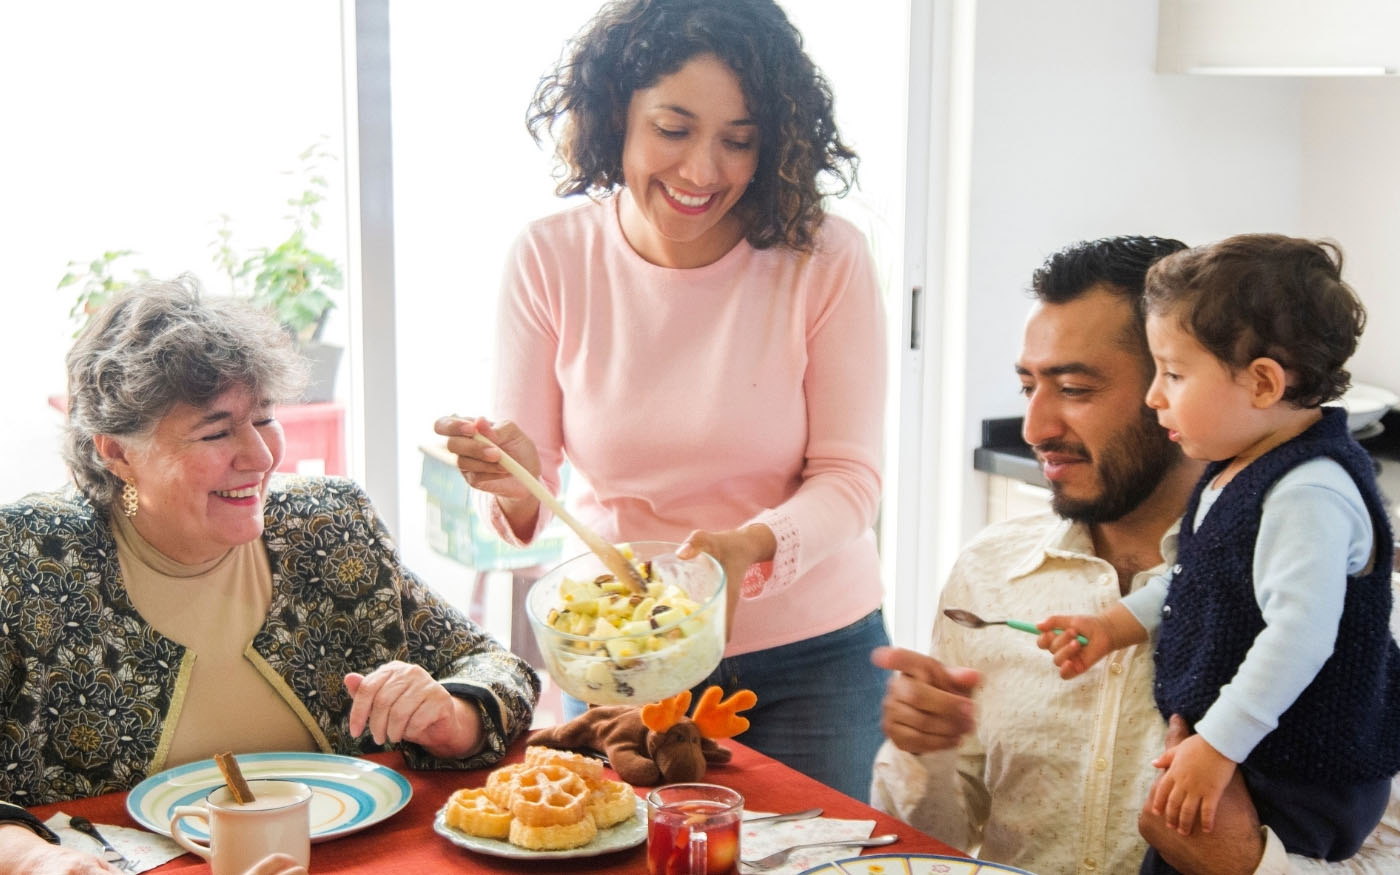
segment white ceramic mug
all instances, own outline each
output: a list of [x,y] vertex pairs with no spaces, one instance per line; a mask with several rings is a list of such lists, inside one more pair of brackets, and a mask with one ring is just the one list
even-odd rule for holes
[[[170,829],[172,838],[185,849],[209,861],[212,875],[241,875],[268,855],[279,853],[288,855],[304,866],[308,866],[310,857],[310,803],[313,791],[306,784],[293,781],[265,779],[248,781],[255,801],[245,804],[236,803],[226,785],[212,790],[206,798],[206,806],[179,806],[171,811]],[[195,840],[181,828],[181,820],[187,817],[205,821],[208,826],[209,841],[207,845]]]

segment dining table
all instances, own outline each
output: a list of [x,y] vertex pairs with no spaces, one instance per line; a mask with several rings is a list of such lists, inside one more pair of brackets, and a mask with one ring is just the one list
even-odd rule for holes
[[[545,860],[511,859],[483,854],[457,846],[433,830],[434,818],[455,789],[483,786],[491,770],[409,770],[398,751],[368,754],[363,758],[395,770],[408,780],[413,796],[402,810],[357,832],[312,844],[309,871],[313,873],[375,873],[379,875],[428,875],[432,873],[543,872],[606,875],[638,875],[646,872],[646,844],[597,856]],[[966,857],[964,853],[732,739],[724,744],[734,753],[729,763],[709,766],[703,780],[732,788],[744,796],[747,810],[779,812],[820,806],[825,817],[875,821],[874,833],[895,833],[900,841],[876,852],[924,853]],[[140,828],[126,810],[126,793],[111,794],[48,804],[30,809],[42,819],[58,811],[84,816],[96,823]],[[208,863],[193,854],[185,854],[148,871],[155,873],[208,873]],[[527,741],[521,738],[508,751],[501,764],[522,760]],[[636,787],[642,797],[650,788]]]

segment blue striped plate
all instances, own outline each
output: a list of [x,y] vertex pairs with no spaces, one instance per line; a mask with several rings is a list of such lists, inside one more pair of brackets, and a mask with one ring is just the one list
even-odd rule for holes
[[[413,794],[408,781],[394,770],[375,763],[347,756],[302,752],[239,754],[237,760],[245,779],[281,778],[305,782],[314,792],[310,808],[312,843],[340,837],[383,820],[405,807]],[[171,813],[176,806],[201,804],[209,791],[226,783],[214,760],[208,759],[172,768],[147,778],[130,791],[125,805],[130,816],[148,830],[168,837]],[[202,841],[209,837],[198,828],[201,821],[186,819],[183,830]]]

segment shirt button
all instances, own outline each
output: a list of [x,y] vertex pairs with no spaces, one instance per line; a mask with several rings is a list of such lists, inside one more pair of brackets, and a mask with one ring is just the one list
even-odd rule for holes
[[1108,764],[1105,758],[1099,757],[1095,762],[1095,768],[1099,771],[1103,771],[1107,769]]
[[1162,614],[1165,616],[1169,616],[1171,613],[1171,605],[1164,605],[1162,609]]
[[1172,571],[1173,575],[1180,574],[1182,570],[1182,566],[1179,564],[1173,565]]
[[1088,870],[1095,870],[1097,867],[1097,861],[1093,858],[1085,858],[1083,862],[1083,867]]
[[1109,669],[1111,673],[1116,675],[1122,673],[1124,669],[1122,664],[1118,662],[1114,662],[1110,664]]

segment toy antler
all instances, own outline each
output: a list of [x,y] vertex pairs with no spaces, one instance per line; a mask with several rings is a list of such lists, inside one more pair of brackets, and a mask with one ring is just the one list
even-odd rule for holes
[[712,739],[730,738],[747,730],[750,724],[748,719],[737,715],[738,711],[750,709],[756,702],[756,693],[747,689],[738,690],[726,700],[720,701],[722,690],[717,686],[710,686],[703,692],[691,718],[703,736]]
[[[691,691],[685,690],[673,697],[656,702],[643,705],[641,709],[641,717],[643,724],[654,732],[663,733],[675,726],[683,719],[691,701]],[[711,688],[717,692],[719,688]]]

